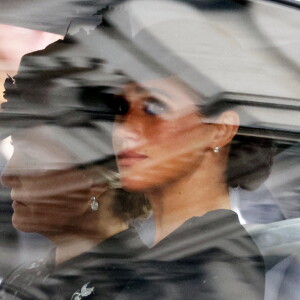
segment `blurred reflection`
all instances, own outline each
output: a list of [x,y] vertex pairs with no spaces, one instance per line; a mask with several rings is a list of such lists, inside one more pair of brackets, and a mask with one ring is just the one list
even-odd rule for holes
[[[3,84],[8,74],[16,74],[22,55],[28,52],[42,49],[47,45],[60,37],[59,35],[50,33],[12,26],[0,24],[0,38],[3,41],[0,46],[0,102],[6,101],[3,98]],[[24,254],[24,248],[20,251],[19,243],[23,243],[22,235],[14,230],[11,226],[11,214],[12,216],[11,202],[9,198],[9,191],[1,186],[0,191],[1,199],[0,203],[1,219],[0,242],[1,254],[0,261],[1,259],[0,278],[11,269],[13,265],[21,264],[19,263],[23,260],[21,258]],[[0,146],[1,153],[0,158],[1,172],[4,165],[11,153],[10,145],[7,141],[3,141]],[[40,247],[35,254],[31,253],[34,258],[42,247]],[[3,9],[0,10],[4,14]]]
[[[269,177],[275,151],[273,138],[286,138],[282,128],[297,128],[297,114],[291,107],[296,106],[299,84],[288,68],[269,48],[269,43],[257,38],[247,4],[229,1],[222,1],[220,12],[216,7],[196,5],[198,1],[123,1],[118,9],[107,12],[103,19],[103,24],[88,34],[83,31],[52,44],[43,51],[30,54],[23,57],[18,76],[7,79],[5,96],[8,100],[3,117],[13,128],[12,139],[15,151],[3,174],[3,183],[11,188],[14,209],[13,224],[21,230],[39,232],[58,244],[55,254],[56,265],[43,262],[29,267],[33,279],[27,282],[28,269],[21,268],[3,282],[7,293],[29,293],[40,299],[81,299],[84,295],[104,299],[183,299],[190,298],[211,300],[248,299],[264,299],[265,279],[265,264],[259,248],[232,210],[232,188],[251,204],[260,197],[273,197],[264,181]],[[145,248],[132,228],[127,229],[129,221],[145,214],[149,210],[148,199],[153,209],[152,219],[138,227],[142,236],[145,229],[151,250]],[[287,110],[293,112],[288,124],[275,123],[283,101]],[[274,210],[269,222],[283,218],[278,205],[270,205]],[[149,21],[149,12],[168,11],[171,15],[155,14],[157,19]],[[271,117],[265,113],[273,102],[275,108]],[[114,156],[120,173],[120,182],[115,174]],[[271,54],[265,69],[262,65],[267,54]],[[260,202],[256,209],[265,210],[264,202]],[[114,121],[113,130],[107,121]],[[223,28],[223,20],[230,20]],[[270,132],[273,122],[276,130]],[[120,186],[124,189],[107,189]],[[195,35],[193,28],[200,29]]]
[[[2,174],[2,183],[7,187],[11,188],[11,194],[14,212],[12,220],[14,227],[22,231],[40,233],[56,244],[53,260],[40,262],[33,268],[24,267],[17,270],[5,280],[4,287],[9,293],[11,288],[22,297],[22,293],[35,295],[35,284],[50,275],[54,277],[61,271],[69,267],[80,274],[80,279],[86,283],[93,280],[94,288],[98,285],[97,293],[104,292],[105,288],[93,277],[92,272],[100,267],[94,258],[94,267],[87,272],[76,266],[74,259],[85,262],[91,254],[104,262],[106,258],[114,259],[121,258],[127,258],[137,255],[144,247],[132,229],[128,229],[128,220],[144,215],[147,211],[146,202],[140,197],[128,195],[124,192],[113,189],[108,189],[108,179],[101,166],[93,165],[83,168],[70,167],[71,156],[67,149],[63,148],[51,135],[51,129],[44,125],[29,128],[14,134],[12,138],[14,149],[13,155]],[[56,268],[55,265],[61,265],[64,261],[68,261],[64,266]],[[73,290],[77,286],[70,286],[67,295]],[[116,235],[111,241],[105,242],[109,237]],[[68,284],[63,281],[58,284]],[[52,282],[49,278],[49,287]],[[48,292],[44,297],[49,297]],[[114,287],[111,288],[114,293]]]
[[[143,198],[127,194],[121,190],[109,189],[107,176],[102,166],[93,165],[82,168],[70,167],[71,154],[56,141],[51,134],[51,126],[42,125],[37,127],[29,128],[14,134],[12,138],[14,149],[13,155],[2,174],[2,183],[7,187],[11,188],[11,194],[14,212],[12,220],[14,227],[22,231],[40,233],[56,244],[53,260],[37,263],[35,267],[24,267],[17,270],[6,279],[4,287],[8,293],[13,291],[18,293],[22,299],[22,293],[35,295],[35,284],[51,274],[54,278],[61,272],[70,268],[79,273],[78,286],[70,286],[67,295],[75,288],[80,288],[80,280],[86,283],[92,280],[97,293],[104,292],[108,293],[92,273],[102,267],[96,264],[101,257],[102,263],[109,258],[117,263],[119,258],[128,258],[136,255],[145,248],[132,229],[128,229],[128,222],[133,218],[140,217],[146,214],[147,210],[146,202]],[[92,269],[86,272],[77,266],[74,260],[88,263],[90,260],[89,255],[96,257],[92,260],[94,264]],[[54,265],[59,265],[68,260],[61,268]],[[46,286],[50,289],[51,283],[50,279]],[[64,281],[60,281],[61,286],[68,283]],[[116,285],[121,285],[124,276]],[[111,292],[115,292],[116,287],[111,287]],[[109,241],[104,242],[112,236],[115,237]],[[49,297],[48,293],[43,297]],[[42,288],[37,291],[41,293]]]
[[300,218],[300,191],[299,187],[300,161],[300,147],[299,143],[291,147],[290,147],[275,157],[274,166],[272,172],[272,176],[267,180],[266,185],[272,192],[276,202],[279,206],[283,214],[286,219],[296,218]]
[[[146,249],[133,228],[128,226],[131,220],[148,216],[149,205],[142,194],[130,194],[120,188],[118,173],[115,172],[110,144],[107,139],[110,129],[106,122],[89,123],[93,118],[89,115],[82,119],[75,118],[75,125],[71,127],[72,117],[54,123],[44,121],[52,108],[56,110],[56,96],[64,97],[56,91],[60,86],[51,83],[51,78],[43,78],[44,69],[38,71],[38,66],[34,61],[34,55],[47,54],[45,50],[25,56],[22,61],[18,75],[15,80],[9,77],[6,82],[4,113],[10,114],[13,118],[16,111],[24,115],[15,121],[11,139],[14,151],[2,174],[2,184],[11,189],[13,212],[12,222],[15,228],[22,231],[39,233],[53,242],[56,246],[47,260],[41,260],[28,265],[21,266],[5,278],[2,284],[1,296],[5,299],[24,299],[28,297],[36,299],[51,299],[61,296],[60,292],[63,287],[65,299],[80,297],[83,288],[100,297],[109,297],[123,289],[130,277],[131,269],[123,260],[136,257]],[[79,93],[74,95],[69,104],[78,103],[83,99],[88,102],[87,109],[94,101],[84,86],[80,85]],[[27,66],[33,70],[33,75],[40,71],[38,78],[44,85],[43,92],[35,82],[26,81],[28,73]],[[24,121],[26,112],[31,119],[25,126],[20,125]],[[70,272],[77,275],[70,282]],[[24,65],[28,58],[28,65]],[[89,96],[88,100],[83,96]]]

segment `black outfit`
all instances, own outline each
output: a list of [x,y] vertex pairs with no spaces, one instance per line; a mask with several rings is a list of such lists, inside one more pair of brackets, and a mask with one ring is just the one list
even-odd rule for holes
[[217,210],[208,213],[201,217],[193,217],[142,256],[135,269],[138,274],[138,280],[132,280],[127,287],[116,299],[121,300],[129,300],[141,299],[146,300],[162,299],[179,300],[183,299],[202,300],[264,300],[265,272],[263,259],[258,248],[244,228],[239,222],[237,215],[233,212],[228,210]]
[[0,299],[11,300],[20,299],[25,300],[57,300],[72,299],[76,300],[83,299],[89,300],[104,299],[112,299],[121,292],[125,288],[128,281],[136,278],[134,269],[131,266],[131,262],[148,248],[142,243],[138,235],[134,229],[131,228],[127,230],[119,233],[99,244],[91,250],[58,265],[54,266],[54,251],[48,260],[41,260],[33,263],[27,266],[22,266],[14,271],[2,282],[1,286]]
[[[101,299],[120,300],[181,300],[185,299],[200,300],[264,300],[264,263],[261,255],[257,247],[249,235],[240,223],[237,216],[234,212],[225,210],[217,210],[208,213],[201,217],[195,217],[190,219],[154,247],[146,250],[133,229],[123,232],[100,244],[92,251],[85,253],[58,266],[54,270],[46,272],[48,275],[41,276],[45,281],[29,285],[23,291],[29,291],[36,298],[24,297],[19,299],[60,300],[68,299],[79,300]],[[5,290],[9,290],[9,284],[16,282],[12,274],[5,282],[3,286]],[[20,298],[3,298],[7,300]]]

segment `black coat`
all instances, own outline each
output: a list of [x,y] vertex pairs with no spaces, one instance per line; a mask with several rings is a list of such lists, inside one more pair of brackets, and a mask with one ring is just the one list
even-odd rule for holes
[[[104,300],[108,299],[125,300],[154,300],[158,299],[169,300],[181,300],[185,299],[200,300],[263,300],[265,279],[264,263],[261,255],[256,245],[238,220],[237,216],[234,212],[226,210],[217,210],[200,217],[191,218],[180,227],[151,249],[145,247],[133,229],[120,233],[100,244],[92,250],[61,264],[54,269],[48,266],[37,270],[43,270],[44,274],[40,273],[29,285],[20,284],[14,277],[17,271],[4,281],[3,287],[7,292],[11,284],[15,285],[14,290],[22,291],[23,295],[19,298],[3,298],[7,300],[14,299],[62,300],[66,299],[81,300]],[[24,279],[24,267],[20,275]],[[31,294],[26,299],[26,293]]]
[[112,299],[121,292],[125,288],[128,281],[135,277],[135,272],[132,268],[130,262],[134,260],[148,249],[141,241],[134,228],[121,232],[99,244],[91,250],[58,265],[54,266],[54,255],[50,255],[49,259],[34,262],[29,265],[24,265],[15,270],[2,282],[1,286],[0,299],[11,300],[40,300],[89,299],[93,300],[104,299]]
[[190,219],[150,250],[142,255],[142,258],[138,261],[135,269],[138,274],[138,280],[132,280],[127,287],[116,299],[121,300],[134,300],[139,299],[148,300],[152,299],[179,300],[187,299],[198,300],[264,300],[265,270],[263,258],[258,248],[248,233],[240,223],[237,214],[229,210],[217,210],[208,213],[201,217],[195,217]]

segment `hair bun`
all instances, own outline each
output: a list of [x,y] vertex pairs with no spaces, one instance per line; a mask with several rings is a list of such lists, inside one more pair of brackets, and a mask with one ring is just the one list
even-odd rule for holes
[[271,171],[273,161],[273,157],[275,153],[275,148],[271,139],[236,135],[232,142],[229,157],[227,172],[227,182],[230,187],[240,187],[247,190],[253,190],[259,187],[268,177]]

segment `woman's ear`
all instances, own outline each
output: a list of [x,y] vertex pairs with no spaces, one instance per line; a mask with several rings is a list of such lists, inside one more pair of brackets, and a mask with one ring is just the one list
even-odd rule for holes
[[239,116],[235,111],[226,111],[224,112],[216,119],[214,123],[215,129],[215,135],[213,139],[213,143],[212,147],[216,147],[217,145],[220,149],[230,143],[233,138],[236,134],[240,123]]

